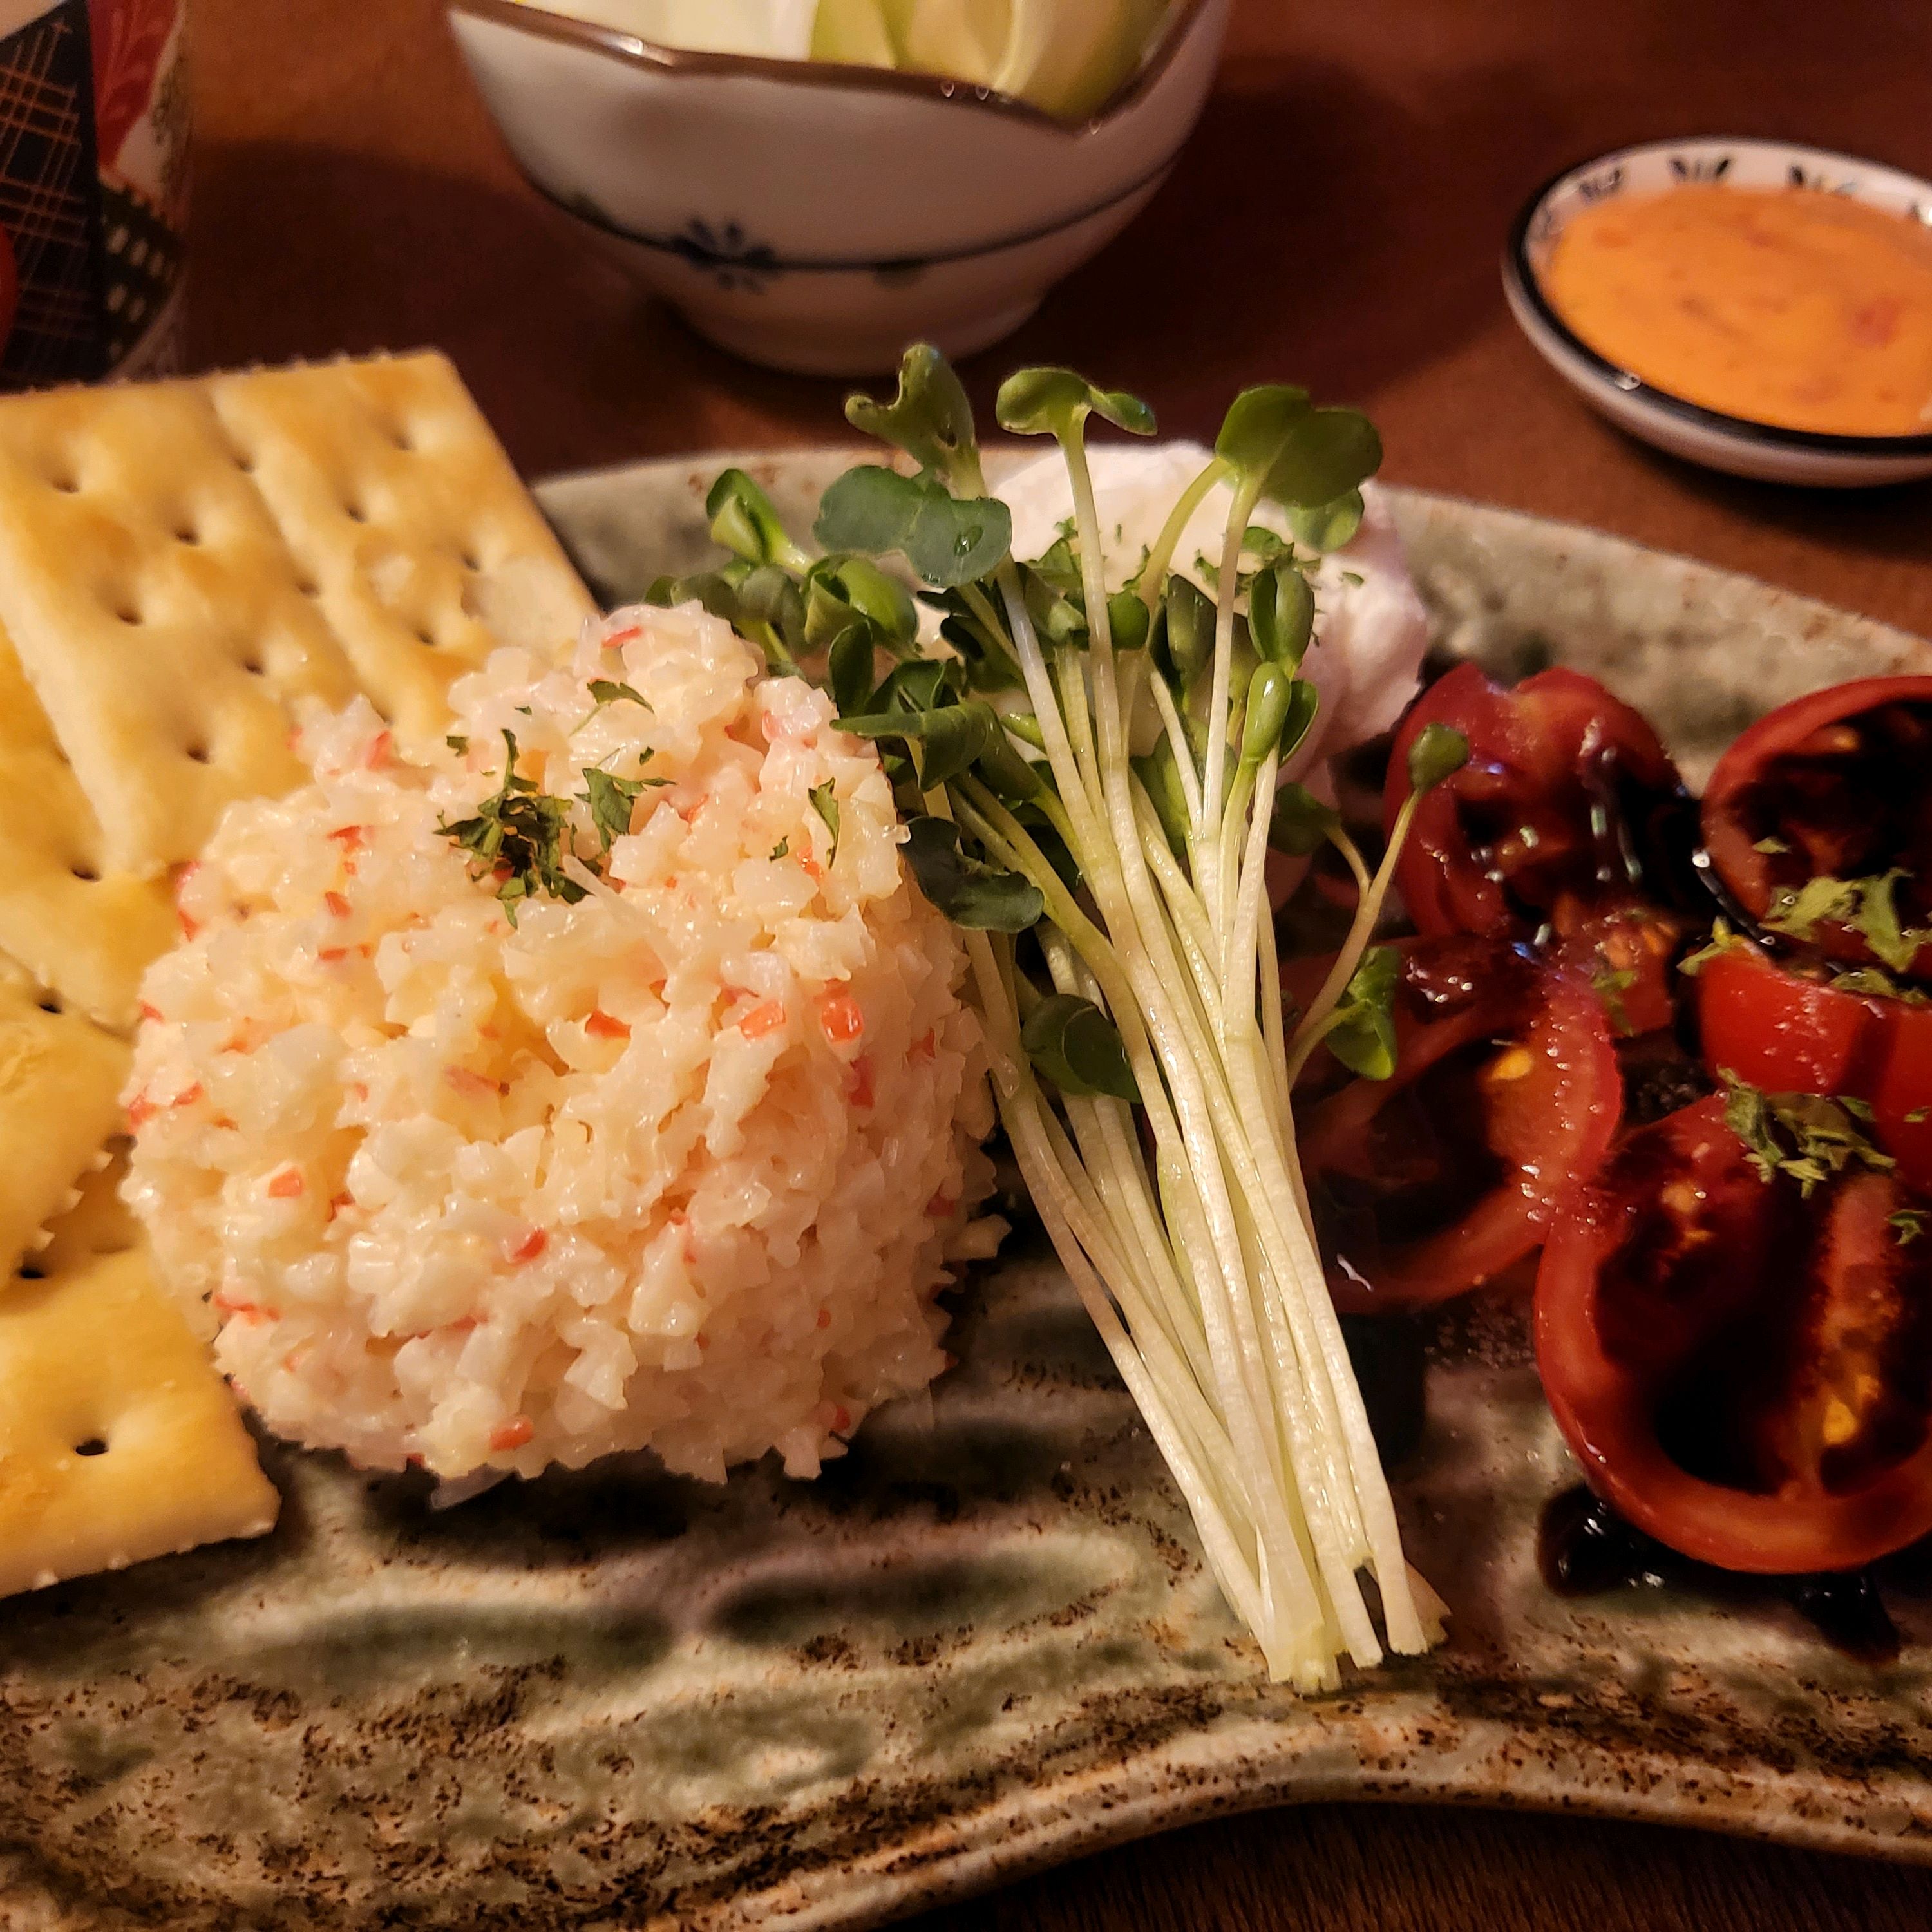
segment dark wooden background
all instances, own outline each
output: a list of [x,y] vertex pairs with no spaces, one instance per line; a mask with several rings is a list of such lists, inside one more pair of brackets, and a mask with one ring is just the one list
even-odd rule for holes
[[[1932,175],[1932,5],[1893,0],[1239,0],[1225,78],[1177,175],[1135,227],[969,375],[982,395],[1012,359],[1066,361],[1148,396],[1171,432],[1206,434],[1241,382],[1274,376],[1370,408],[1385,434],[1390,477],[1612,528],[1932,634],[1932,485],[1832,497],[1724,480],[1650,454],[1589,417],[1530,352],[1504,310],[1496,268],[1503,231],[1528,190],[1559,166],[1628,140],[1689,132],[1758,133],[1805,138]],[[712,446],[820,442],[839,433],[838,386],[749,371],[699,342],[560,226],[518,180],[461,71],[434,0],[193,0],[200,100],[190,352],[197,366],[434,344],[452,352],[526,473]],[[1563,1819],[1334,1807],[1226,1821],[1104,1855],[921,1922],[922,1932],[1152,1932],[1270,1928],[1356,1932],[1902,1932],[1932,1926],[1932,1875],[1672,1832]]]

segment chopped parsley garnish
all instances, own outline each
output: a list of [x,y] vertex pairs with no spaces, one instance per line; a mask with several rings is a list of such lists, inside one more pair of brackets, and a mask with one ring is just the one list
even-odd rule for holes
[[1780,856],[1787,854],[1792,850],[1790,846],[1780,838],[1768,836],[1756,842],[1752,848],[1754,851],[1766,856]]
[[1897,881],[1907,875],[1900,868],[1894,868],[1874,877],[1843,880],[1828,875],[1814,878],[1798,889],[1780,889],[1761,922],[1767,928],[1802,940],[1810,940],[1820,924],[1844,926],[1858,933],[1880,963],[1895,973],[1909,970],[1921,948],[1932,944],[1932,929],[1901,927],[1894,897]]
[[496,895],[512,927],[516,925],[518,904],[542,891],[570,904],[586,897],[586,889],[562,871],[571,813],[570,801],[542,794],[535,781],[517,775],[518,749],[514,735],[506,728],[506,765],[502,787],[482,804],[475,816],[452,824],[439,820],[437,830],[473,856],[472,878],[494,874],[500,882]]
[[1634,967],[1612,968],[1605,962],[1592,975],[1592,985],[1618,1031],[1628,1034],[1631,1030],[1628,1013],[1621,996],[1636,986],[1639,975]]
[[1734,930],[1722,916],[1713,920],[1710,939],[1706,944],[1689,954],[1680,964],[1679,970],[1685,975],[1694,976],[1705,964],[1727,951],[1741,947],[1748,948],[1750,941],[1746,937]]
[[640,778],[623,779],[594,766],[584,769],[587,790],[578,797],[589,806],[603,853],[608,853],[615,838],[628,834],[633,806],[646,782]]
[[652,709],[646,698],[627,682],[600,679],[591,680],[589,688],[598,709],[620,701],[632,701],[649,711]]
[[466,736],[452,734],[446,737],[446,745],[460,756],[468,753],[470,742]]
[[1922,1210],[1902,1208],[1888,1216],[1888,1224],[1894,1230],[1899,1245],[1904,1246],[1920,1237],[1925,1231],[1926,1213]]
[[1872,967],[1860,967],[1835,972],[1830,982],[1834,989],[1856,994],[1885,998],[1914,1005],[1932,1004],[1932,998],[1918,988],[1903,985],[1881,969]]
[[788,835],[782,838],[772,849],[770,855],[770,861],[775,862],[784,859],[789,855],[790,846]]
[[840,836],[840,812],[833,782],[830,780],[809,789],[808,795],[812,806],[832,834],[832,844],[826,862],[828,869],[836,862]]
[[1797,1181],[1804,1197],[1856,1162],[1876,1172],[1889,1172],[1895,1166],[1893,1159],[1876,1148],[1862,1130],[1873,1118],[1870,1104],[1848,1097],[1834,1098],[1790,1093],[1768,1094],[1745,1084],[1728,1069],[1719,1071],[1726,1090],[1726,1119],[1768,1184],[1780,1172]]

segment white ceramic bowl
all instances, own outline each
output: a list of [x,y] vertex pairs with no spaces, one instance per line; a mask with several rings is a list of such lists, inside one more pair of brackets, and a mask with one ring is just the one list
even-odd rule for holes
[[1518,322],[1544,358],[1603,414],[1632,434],[1670,452],[1733,475],[1790,483],[1848,488],[1932,476],[1932,434],[1883,436],[1835,435],[1783,428],[1714,411],[1649,386],[1591,349],[1569,328],[1543,293],[1541,279],[1558,236],[1579,210],[1615,196],[1659,193],[1689,182],[1720,182],[1738,188],[1803,188],[1846,196],[1932,225],[1932,183],[1870,161],[1807,146],[1771,140],[1718,137],[1650,142],[1615,151],[1562,172],[1538,192],[1519,218],[1504,251],[1504,292]]
[[869,375],[892,368],[908,341],[927,339],[955,356],[986,347],[1025,320],[1051,286],[1118,234],[1158,189],[1198,116],[1216,70],[1229,0],[1186,0],[1137,78],[1095,119],[1071,127],[1022,103],[934,77],[820,63],[677,51],[510,0],[450,0],[453,30],[482,94],[527,178],[618,253],[642,281],[722,345],[762,364],[813,373]]

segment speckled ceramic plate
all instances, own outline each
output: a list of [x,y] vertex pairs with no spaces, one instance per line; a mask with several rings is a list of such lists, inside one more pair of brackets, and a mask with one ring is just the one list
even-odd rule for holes
[[[815,1485],[755,1468],[712,1489],[628,1462],[499,1490],[440,1514],[416,1481],[361,1478],[334,1459],[267,1452],[289,1503],[275,1534],[0,1604],[0,1916],[10,1927],[682,1928],[860,1927],[1078,1851],[1223,1810],[1343,1796],[1558,1807],[1683,1821],[1816,1844],[1932,1858],[1932,1603],[1898,1598],[1904,1660],[1877,1668],[1843,1658],[1774,1597],[1705,1598],[1652,1587],[1579,1602],[1551,1595],[1534,1562],[1538,1513],[1574,1476],[1508,1315],[1454,1319],[1432,1346],[1426,1436],[1397,1475],[1412,1555],[1454,1609],[1451,1640],[1438,1654],[1304,1701],[1269,1686],[1201,1567],[1187,1516],[1052,1256],[1024,1238],[960,1297],[955,1370],[935,1390],[931,1418],[888,1409]],[[1894,668],[1932,668],[1932,646],[1756,584],[1587,532],[1438,498],[1400,497],[1417,568],[1449,647],[1514,668],[1552,658],[1586,665],[1646,708],[1697,772],[1744,718],[1804,687]],[[614,595],[700,555],[706,463],[560,481],[544,496],[589,572]],[[837,459],[794,456],[755,466],[795,512]]]

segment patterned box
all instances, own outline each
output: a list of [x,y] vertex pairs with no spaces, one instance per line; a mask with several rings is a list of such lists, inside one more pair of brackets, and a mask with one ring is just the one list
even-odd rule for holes
[[164,374],[178,362],[189,128],[184,0],[0,0],[0,388],[19,388],[103,377]]

